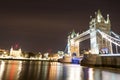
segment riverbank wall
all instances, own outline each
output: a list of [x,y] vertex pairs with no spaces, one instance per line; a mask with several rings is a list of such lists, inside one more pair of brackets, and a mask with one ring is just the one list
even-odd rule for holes
[[120,68],[120,54],[113,54],[115,55],[109,54],[110,55],[106,54],[84,54],[84,56],[80,63],[82,66],[92,66],[99,67],[97,66],[102,67],[109,67],[116,68]]
[[2,59],[0,56],[0,60],[10,60],[23,61],[45,61],[54,62],[58,62],[58,60],[50,59],[38,59],[32,58],[34,59],[30,58],[6,58],[2,57]]

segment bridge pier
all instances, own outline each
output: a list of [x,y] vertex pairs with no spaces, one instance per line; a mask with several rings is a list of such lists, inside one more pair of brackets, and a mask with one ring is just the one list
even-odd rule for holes
[[82,59],[80,64],[83,66],[94,66],[92,67],[97,66],[95,67],[99,66],[102,67],[106,67],[119,68],[120,66],[120,54],[118,55],[111,55],[105,54],[107,55],[103,54],[105,55],[93,54],[85,54],[83,58],[84,59]]

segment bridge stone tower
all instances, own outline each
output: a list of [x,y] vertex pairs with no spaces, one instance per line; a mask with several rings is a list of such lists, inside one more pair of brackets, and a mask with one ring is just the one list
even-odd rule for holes
[[73,30],[68,37],[68,53],[71,57],[72,56],[74,52],[76,55],[77,56],[79,56],[79,42],[75,41],[74,42],[74,38],[79,34],[74,32],[76,31]]
[[103,53],[107,53],[111,52],[110,49],[111,51],[110,47],[111,49],[111,43],[104,39],[97,31],[98,29],[103,32],[109,35],[110,35],[111,25],[110,18],[109,20],[109,15],[107,15],[107,19],[105,20],[100,11],[99,9],[97,13],[95,13],[95,18],[92,18],[91,16],[91,20],[89,24],[90,32],[90,41],[91,53],[94,54],[99,54],[100,52]]

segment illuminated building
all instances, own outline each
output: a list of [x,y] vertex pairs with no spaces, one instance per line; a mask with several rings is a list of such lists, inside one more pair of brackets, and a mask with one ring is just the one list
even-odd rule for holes
[[7,56],[9,51],[4,49],[0,49],[0,56]]
[[21,47],[20,49],[18,46],[19,45],[14,45],[16,46],[11,47],[10,52],[10,56],[15,57],[20,57],[22,53]]

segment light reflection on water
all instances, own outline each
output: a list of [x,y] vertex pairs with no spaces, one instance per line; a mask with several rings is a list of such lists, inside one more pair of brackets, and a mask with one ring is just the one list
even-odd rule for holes
[[5,61],[0,61],[0,80],[119,80],[120,78],[120,71],[118,68],[116,72],[116,69],[106,69],[98,68],[100,69],[96,68],[93,68],[83,67],[79,65],[73,64],[64,64],[56,62],[52,62],[36,61],[9,61],[9,60],[7,61],[3,60]]
[[1,61],[0,70],[0,80],[2,80],[2,78],[4,70],[5,65],[4,61]]

